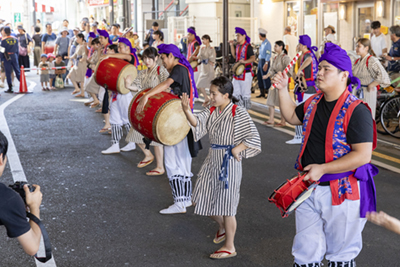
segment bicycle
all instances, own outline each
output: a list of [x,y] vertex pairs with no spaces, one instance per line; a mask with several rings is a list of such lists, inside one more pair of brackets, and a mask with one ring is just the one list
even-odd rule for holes
[[397,94],[392,96],[385,101],[381,108],[380,113],[380,122],[384,130],[393,137],[400,138],[400,95]]

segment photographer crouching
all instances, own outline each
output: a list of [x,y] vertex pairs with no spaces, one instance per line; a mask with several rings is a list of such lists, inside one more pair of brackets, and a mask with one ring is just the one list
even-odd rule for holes
[[[4,184],[0,182],[0,225],[4,225],[6,228],[8,237],[17,239],[27,254],[34,256],[39,249],[42,232],[39,226],[31,219],[28,223],[27,221],[26,210],[23,198],[20,197],[24,194],[19,194]],[[42,194],[40,191],[40,186],[34,185],[29,188],[26,183],[23,188],[25,194],[26,206],[30,213],[40,219],[40,207],[42,200]],[[0,134],[0,176],[2,176],[4,170],[7,162],[7,155],[8,143],[7,139],[1,131]]]

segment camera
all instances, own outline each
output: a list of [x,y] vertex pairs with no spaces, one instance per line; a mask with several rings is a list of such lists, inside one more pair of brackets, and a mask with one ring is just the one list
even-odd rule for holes
[[13,184],[8,186],[11,188],[15,191],[21,196],[24,201],[25,205],[26,203],[26,195],[24,189],[24,185],[27,184],[30,192],[34,192],[35,191],[35,187],[31,185],[26,182],[22,181],[17,181]]

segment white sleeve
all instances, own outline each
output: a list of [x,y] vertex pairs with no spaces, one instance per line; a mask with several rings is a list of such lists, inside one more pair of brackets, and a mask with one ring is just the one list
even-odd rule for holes
[[386,48],[387,48],[387,44],[384,36],[383,38],[382,36],[381,41],[381,46],[382,50]]

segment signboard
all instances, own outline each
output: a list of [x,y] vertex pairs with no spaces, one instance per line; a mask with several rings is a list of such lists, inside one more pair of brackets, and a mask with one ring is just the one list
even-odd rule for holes
[[14,24],[17,23],[22,22],[21,15],[21,13],[14,13]]
[[[104,6],[108,6],[110,4],[110,0],[90,0],[88,1],[89,5],[89,6],[96,7]],[[118,3],[118,0],[113,0],[113,3],[116,4]]]

